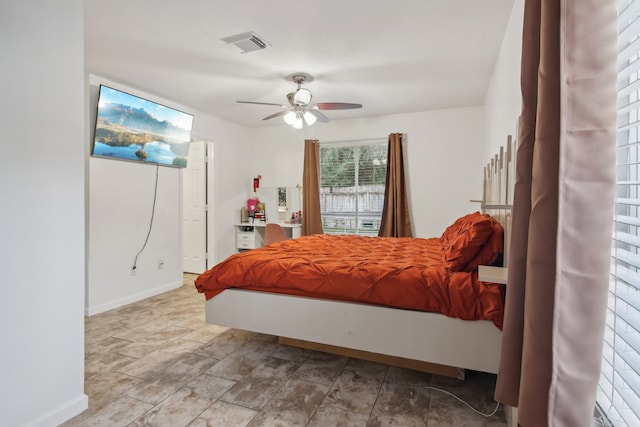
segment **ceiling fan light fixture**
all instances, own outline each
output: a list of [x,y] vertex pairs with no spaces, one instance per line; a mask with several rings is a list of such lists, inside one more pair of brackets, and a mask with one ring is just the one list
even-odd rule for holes
[[304,88],[300,88],[298,89],[297,89],[293,98],[294,104],[297,105],[308,105],[311,101],[312,97],[311,93],[308,89]]
[[296,114],[294,111],[290,111],[286,114],[285,114],[283,118],[285,122],[289,125],[293,125],[296,119]]
[[315,115],[308,111],[306,111],[303,116],[305,121],[308,126],[312,126],[316,121],[317,119]]
[[325,123],[329,122],[329,118],[320,111],[323,110],[340,110],[362,108],[361,104],[337,102],[327,102],[311,104],[312,96],[310,90],[301,87],[302,84],[313,80],[313,77],[305,73],[297,73],[288,77],[297,85],[297,90],[285,94],[289,105],[285,105],[274,103],[251,101],[236,101],[240,103],[277,106],[286,109],[263,118],[263,120],[268,120],[277,117],[283,117],[285,123],[291,126],[295,129],[302,129],[304,125],[311,126],[318,121]]

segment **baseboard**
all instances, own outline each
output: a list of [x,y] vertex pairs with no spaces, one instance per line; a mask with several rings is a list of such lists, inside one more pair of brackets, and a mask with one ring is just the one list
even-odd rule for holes
[[67,421],[86,410],[88,407],[88,398],[86,394],[81,394],[80,396],[65,403],[65,404],[58,408],[48,412],[28,422],[23,426],[27,427],[49,427],[58,426],[66,421]]
[[94,315],[129,304],[151,297],[179,288],[183,285],[183,281],[177,281],[138,293],[126,296],[109,302],[94,306],[85,306],[85,316],[90,316]]

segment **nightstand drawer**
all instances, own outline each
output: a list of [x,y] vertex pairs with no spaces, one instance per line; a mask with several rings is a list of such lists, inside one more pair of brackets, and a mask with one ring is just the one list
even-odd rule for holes
[[245,241],[255,242],[255,233],[253,232],[237,232],[237,241],[240,242],[247,242]]
[[256,248],[255,243],[255,241],[240,241],[240,239],[237,243],[237,248],[240,249],[254,249]]

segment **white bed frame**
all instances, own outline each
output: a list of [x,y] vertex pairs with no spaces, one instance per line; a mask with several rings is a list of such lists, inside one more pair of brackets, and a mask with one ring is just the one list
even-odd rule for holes
[[[228,289],[206,302],[206,319],[208,323],[284,337],[284,343],[438,373],[464,379],[464,368],[491,373],[497,373],[500,358],[501,332],[491,321],[465,321],[447,317],[441,314],[335,301],[235,289]],[[505,239],[508,245],[508,228],[510,215],[509,196],[495,198],[496,194],[504,194],[512,188],[508,178],[513,175],[513,145],[509,136],[506,153],[501,147],[500,153],[485,169],[483,189],[482,211],[497,211],[495,216],[505,228]]]

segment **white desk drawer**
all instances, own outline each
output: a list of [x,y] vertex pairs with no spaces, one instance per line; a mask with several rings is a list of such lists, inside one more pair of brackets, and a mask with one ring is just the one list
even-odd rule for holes
[[237,248],[240,249],[254,249],[256,248],[255,241],[241,241],[239,240],[237,244]]
[[253,232],[238,232],[237,235],[237,239],[239,242],[242,241],[250,241],[255,242],[255,233]]
[[236,234],[236,243],[237,249],[256,249],[256,233],[253,231],[248,232],[238,231]]

